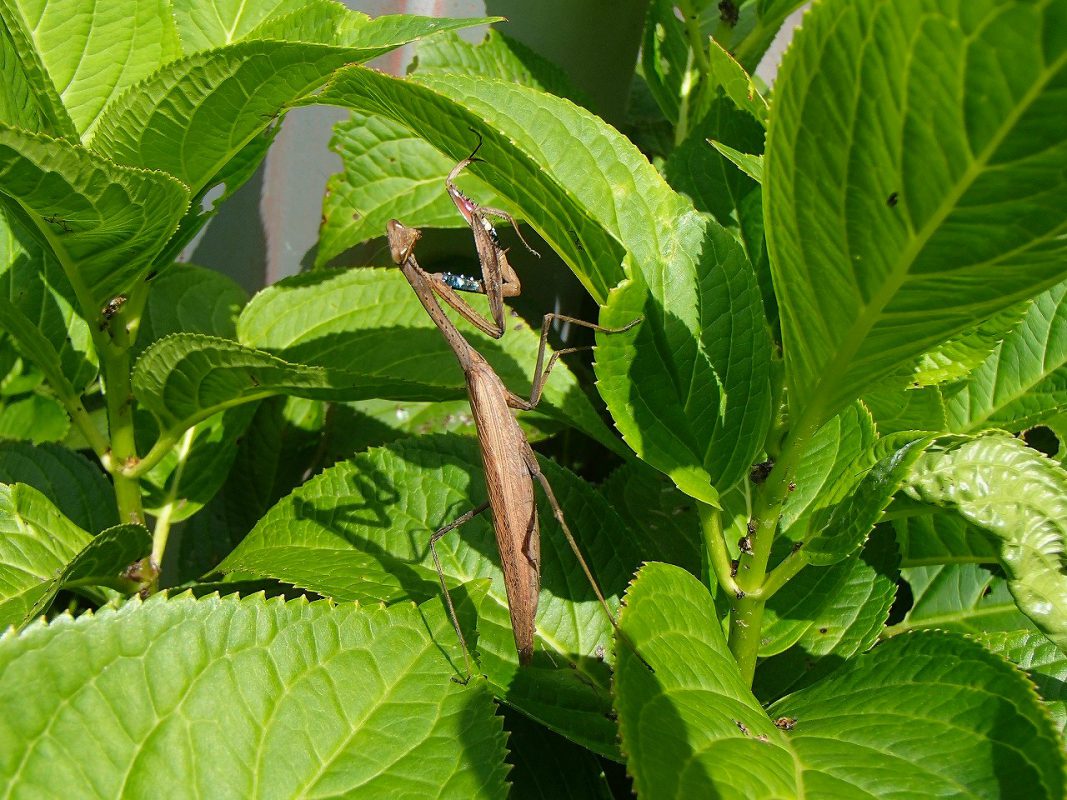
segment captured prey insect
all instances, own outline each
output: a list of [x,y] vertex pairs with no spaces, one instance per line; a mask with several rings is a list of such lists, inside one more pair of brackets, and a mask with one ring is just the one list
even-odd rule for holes
[[529,401],[511,392],[480,353],[472,347],[445,314],[434,294],[441,295],[439,284],[419,266],[412,251],[421,234],[395,220],[388,222],[388,238],[392,259],[398,264],[422,305],[450,346],[463,370],[480,447],[489,500],[431,535],[430,548],[452,622],[462,645],[467,674],[471,674],[470,656],[445,580],[435,543],[448,533],[487,509],[492,511],[492,521],[501,562],[516,649],[522,665],[531,662],[540,583],[539,526],[532,481],[539,481],[567,540],[616,632],[618,626],[568,526],[550,485],[542,473],[532,449],[510,409],[531,410],[539,403],[544,383],[559,356],[579,348],[562,349],[553,353],[545,365],[544,356],[548,330],[554,318],[568,321],[605,333],[621,333],[640,323],[640,318],[621,328],[613,329],[555,314],[545,315]]
[[[435,274],[430,276],[440,297],[486,334],[499,339],[507,329],[503,298],[518,296],[521,292],[521,283],[507,257],[507,250],[501,246],[498,235],[488,217],[496,217],[509,221],[523,244],[534,255],[540,256],[524,239],[514,218],[506,211],[479,205],[464,194],[454,183],[458,175],[471,164],[480,160],[475,156],[483,143],[480,134],[478,143],[469,156],[455,166],[446,178],[446,187],[449,195],[471,229],[473,235],[482,273],[481,280],[451,273]],[[461,301],[453,291],[479,293],[487,295],[492,321],[469,315],[460,305]]]

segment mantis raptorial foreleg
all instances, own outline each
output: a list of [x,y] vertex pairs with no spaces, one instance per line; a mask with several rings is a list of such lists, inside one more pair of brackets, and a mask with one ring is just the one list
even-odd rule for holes
[[[435,273],[431,277],[439,296],[481,330],[495,338],[501,338],[506,328],[503,298],[521,294],[521,283],[507,257],[507,250],[501,246],[497,232],[488,217],[494,216],[509,221],[522,242],[531,253],[540,256],[524,239],[515,220],[507,211],[481,206],[465,195],[455,184],[455,180],[463,169],[478,160],[475,155],[483,143],[480,134],[478,143],[470,155],[455,166],[446,179],[446,187],[449,195],[471,229],[473,235],[482,273],[481,281],[448,273]],[[455,294],[455,291],[482,293],[488,298],[492,322],[480,316]]]

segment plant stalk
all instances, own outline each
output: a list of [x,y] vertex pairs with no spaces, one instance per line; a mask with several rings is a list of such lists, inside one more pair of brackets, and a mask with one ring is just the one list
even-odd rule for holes
[[145,524],[139,481],[124,474],[123,469],[137,463],[129,353],[130,342],[121,313],[115,315],[109,322],[110,339],[105,335],[99,338],[105,340],[104,346],[97,348],[102,367],[106,405],[111,441],[110,464],[120,521],[124,523]]
[[195,436],[196,427],[187,430],[181,441],[178,454],[178,463],[171,476],[165,502],[158,513],[153,531],[153,546],[151,556],[151,563],[158,568],[162,563],[169,535],[176,498],[183,474]]
[[736,582],[744,594],[733,601],[728,642],[742,677],[748,686],[752,684],[760,640],[763,611],[769,595],[766,591],[767,567],[781,513],[800,455],[807,441],[807,435],[796,435],[796,428],[787,436],[779,459],[763,484],[757,488],[749,536],[750,552],[741,552]]
[[723,533],[721,511],[708,504],[697,501],[697,508],[704,540],[704,545],[708,560],[716,580],[721,587],[730,594],[736,596],[739,588],[732,574],[732,566]]

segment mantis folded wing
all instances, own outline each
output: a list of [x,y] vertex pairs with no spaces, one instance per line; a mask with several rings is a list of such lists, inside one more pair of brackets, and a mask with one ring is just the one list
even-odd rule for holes
[[537,406],[545,380],[563,350],[555,352],[546,364],[542,361],[551,320],[561,318],[606,333],[621,333],[639,323],[639,319],[620,329],[608,329],[594,324],[552,314],[545,315],[531,395],[528,401],[508,390],[488,362],[466,340],[444,312],[434,294],[440,295],[439,285],[418,264],[412,251],[421,233],[392,219],[388,225],[388,237],[392,259],[397,263],[425,309],[451,347],[464,373],[479,441],[489,501],[433,534],[429,543],[454,628],[462,644],[467,673],[471,674],[469,652],[444,579],[435,544],[442,536],[488,508],[492,514],[493,526],[501,562],[516,648],[522,665],[531,662],[540,582],[539,526],[532,481],[540,482],[556,517],[599,601],[617,631],[615,620],[569,529],[551,487],[539,467],[533,451],[509,409],[529,410]]

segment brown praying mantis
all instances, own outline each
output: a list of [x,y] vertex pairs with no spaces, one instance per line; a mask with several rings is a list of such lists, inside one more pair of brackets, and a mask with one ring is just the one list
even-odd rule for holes
[[[446,534],[490,508],[504,579],[514,639],[521,664],[531,662],[540,583],[540,550],[538,517],[534,497],[533,480],[539,481],[568,542],[614,629],[623,638],[613,615],[570,530],[549,482],[541,471],[533,451],[510,409],[531,410],[539,403],[544,383],[560,355],[582,348],[566,348],[553,352],[546,365],[543,356],[552,320],[559,319],[610,334],[625,332],[642,320],[638,319],[621,328],[613,329],[552,313],[545,315],[529,401],[508,390],[488,362],[467,341],[444,312],[435,295],[447,301],[467,319],[479,316],[462,298],[442,292],[441,284],[418,265],[413,250],[422,233],[391,219],[387,232],[392,259],[400,268],[426,311],[451,347],[464,373],[472,412],[475,421],[489,500],[435,532],[430,538],[430,548],[452,622],[461,643],[468,677],[472,674],[468,649],[449,593],[435,545]],[[466,311],[453,304],[459,302]]]

